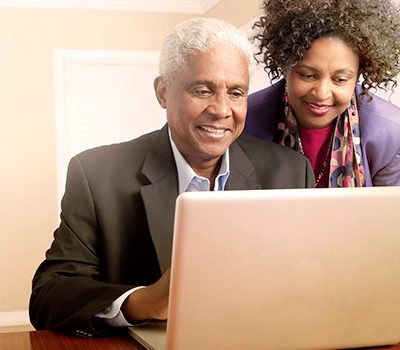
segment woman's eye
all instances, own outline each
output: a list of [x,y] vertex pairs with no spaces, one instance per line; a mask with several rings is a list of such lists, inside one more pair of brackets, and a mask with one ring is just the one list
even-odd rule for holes
[[299,73],[302,78],[308,80],[310,80],[314,79],[314,75],[313,74],[305,73]]
[[334,78],[334,81],[338,83],[345,83],[349,80],[347,78],[343,77],[338,77]]

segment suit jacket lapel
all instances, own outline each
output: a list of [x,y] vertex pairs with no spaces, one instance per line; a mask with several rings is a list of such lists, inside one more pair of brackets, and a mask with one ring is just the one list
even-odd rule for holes
[[151,184],[142,187],[140,189],[146,212],[148,224],[152,238],[158,257],[160,268],[162,273],[170,266],[172,246],[175,205],[176,199],[178,195],[178,180],[176,167],[168,136],[167,126],[164,127],[154,141],[152,149],[146,158],[142,168],[142,174],[146,176]]
[[225,189],[228,190],[249,190],[260,189],[263,187],[259,183],[256,177],[253,165],[248,158],[239,145],[238,142],[234,142],[230,147],[229,153],[230,161],[230,175],[227,182]]

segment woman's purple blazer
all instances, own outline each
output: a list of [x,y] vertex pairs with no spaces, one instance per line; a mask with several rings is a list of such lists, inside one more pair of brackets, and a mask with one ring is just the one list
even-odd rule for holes
[[[365,170],[366,181],[365,186],[381,186],[400,185],[400,108],[389,102],[377,96],[373,96],[372,100],[367,96],[361,94],[361,87],[357,85],[356,89],[356,93],[360,122],[361,143],[363,156],[363,163]],[[275,141],[274,136],[277,129],[278,116],[283,112],[283,107],[281,99],[284,91],[284,79],[271,86],[250,95],[248,101],[248,109],[245,129],[245,133],[270,141]]]

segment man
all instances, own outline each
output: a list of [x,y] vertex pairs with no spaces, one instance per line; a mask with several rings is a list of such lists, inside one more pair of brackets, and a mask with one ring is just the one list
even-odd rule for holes
[[160,76],[155,79],[154,86],[158,101],[167,113],[167,124],[164,128],[125,143],[101,147],[81,153],[71,160],[68,171],[66,190],[62,203],[61,223],[55,233],[52,245],[34,277],[30,308],[31,323],[38,329],[59,329],[85,335],[101,335],[118,326],[123,326],[149,319],[167,319],[169,276],[175,203],[178,194],[185,191],[312,187],[314,180],[310,166],[304,157],[286,148],[246,136],[240,137],[246,116],[251,46],[236,28],[222,21],[202,18],[186,21],[177,26],[165,39],[160,58]]

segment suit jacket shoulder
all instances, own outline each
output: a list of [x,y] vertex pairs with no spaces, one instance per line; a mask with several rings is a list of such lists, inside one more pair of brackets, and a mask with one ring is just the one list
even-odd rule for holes
[[[252,177],[261,184],[261,188],[265,189],[278,188],[296,188],[313,187],[315,183],[312,170],[308,160],[299,153],[274,143],[265,141],[249,135],[244,134],[237,140],[237,144],[252,164],[253,168],[253,172]],[[238,162],[234,159],[231,163],[231,167],[235,168]],[[230,147],[235,151],[235,143]]]
[[139,137],[135,139],[125,142],[101,146],[83,151],[75,156],[74,158],[78,158],[84,164],[96,171],[103,169],[110,170],[115,168],[117,172],[122,167],[132,167],[138,169],[142,166],[144,158],[153,146],[154,139],[155,141],[159,135],[160,131],[158,130]]

